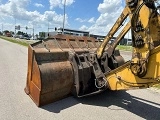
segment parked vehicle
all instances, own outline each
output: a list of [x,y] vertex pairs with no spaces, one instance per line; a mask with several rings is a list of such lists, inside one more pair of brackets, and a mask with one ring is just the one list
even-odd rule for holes
[[31,37],[30,40],[36,40],[36,37]]
[[24,39],[29,40],[30,40],[30,37],[24,37]]
[[23,35],[19,35],[20,40],[21,39],[24,39],[24,36]]

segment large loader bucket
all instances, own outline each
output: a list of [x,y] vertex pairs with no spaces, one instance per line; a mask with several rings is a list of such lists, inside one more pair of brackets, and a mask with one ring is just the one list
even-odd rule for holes
[[100,43],[96,40],[93,38],[87,37],[83,37],[64,35],[57,35],[42,41],[40,41],[36,43],[29,45],[28,50],[28,68],[27,81],[25,89],[25,91],[33,100],[36,104],[38,106],[44,105],[58,100],[63,98],[71,94],[75,94],[78,96],[83,95],[89,93],[98,91],[98,89],[90,86],[93,86],[94,83],[88,81],[95,78],[95,77],[93,73],[93,66],[88,63],[84,54],[85,53],[93,52],[94,53],[96,49],[99,45]]

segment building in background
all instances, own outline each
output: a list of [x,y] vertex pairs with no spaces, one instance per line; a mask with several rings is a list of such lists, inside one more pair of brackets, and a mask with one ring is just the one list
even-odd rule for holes
[[[88,36],[93,37],[98,40],[101,41],[103,41],[104,40],[106,36],[99,35],[91,34],[87,31],[76,30],[70,29],[64,29],[64,30],[63,32],[63,28],[57,28],[59,29],[55,28],[55,31],[51,32],[39,32],[40,39],[41,38],[46,38],[50,36],[53,36],[57,34],[62,34],[62,33],[70,35],[83,36]],[[130,39],[124,38],[120,41],[119,45],[132,45],[132,40]],[[114,41],[116,38],[117,37],[113,37],[110,41],[110,43]]]

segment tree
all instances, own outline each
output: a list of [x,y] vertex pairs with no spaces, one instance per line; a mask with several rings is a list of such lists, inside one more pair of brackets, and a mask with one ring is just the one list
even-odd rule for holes
[[14,32],[12,31],[9,32],[13,35],[14,35]]
[[35,35],[37,40],[38,37],[38,34]]
[[4,31],[2,32],[6,34],[10,32],[8,30],[4,30],[6,31]]
[[45,36],[45,32],[40,32],[39,34],[41,38],[44,38]]
[[18,30],[17,35],[24,35],[25,33],[21,31],[19,31]]

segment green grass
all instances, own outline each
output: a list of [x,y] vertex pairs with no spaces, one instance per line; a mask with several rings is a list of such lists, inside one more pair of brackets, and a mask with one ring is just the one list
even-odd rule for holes
[[[25,46],[28,46],[30,44],[28,43],[24,40],[16,40],[15,38],[3,36],[0,36],[0,38],[1,38],[10,42],[18,44]],[[132,46],[118,45],[116,48],[120,50],[128,51],[132,51]]]
[[127,51],[132,51],[132,46],[119,45],[115,48],[117,49]]
[[22,46],[26,46],[26,48],[29,44],[26,42],[22,40],[17,40],[14,38],[10,37],[0,36],[0,38],[1,38],[10,42],[22,45]]
[[160,84],[156,84],[156,85],[153,86],[157,88],[160,89]]

